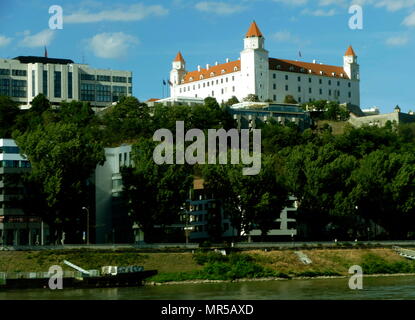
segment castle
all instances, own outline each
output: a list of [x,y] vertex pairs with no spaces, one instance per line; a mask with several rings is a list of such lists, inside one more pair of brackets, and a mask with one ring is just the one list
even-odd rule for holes
[[240,59],[233,61],[226,60],[223,64],[206,65],[205,69],[199,66],[193,71],[186,71],[186,63],[180,51],[173,61],[170,76],[171,99],[203,99],[207,97],[214,97],[219,103],[225,102],[233,96],[237,97],[240,102],[250,94],[257,95],[260,101],[271,101],[277,103],[283,103],[287,95],[291,95],[298,103],[302,103],[317,100],[328,100],[360,106],[360,86],[359,67],[356,54],[350,45],[343,58],[343,66],[333,66],[318,63],[314,61],[310,63],[298,61],[270,58],[269,53],[265,48],[265,39],[258,26],[254,20],[246,34],[244,41],[244,49],[240,54]]

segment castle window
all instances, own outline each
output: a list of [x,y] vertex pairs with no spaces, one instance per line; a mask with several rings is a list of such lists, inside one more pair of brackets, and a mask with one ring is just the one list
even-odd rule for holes
[[215,76],[215,74],[216,73],[212,72],[210,74],[211,77]]
[[204,79],[203,75],[200,75],[200,78],[201,80]]
[[310,76],[308,80],[309,80],[309,83],[312,83],[312,80]]
[[182,91],[181,87],[179,90],[180,94]]
[[222,87],[221,92],[221,94],[224,94],[224,89]]
[[233,86],[232,89],[233,92],[235,92],[235,86]]
[[274,72],[273,77],[273,79],[276,79],[276,74]]
[[322,71],[320,71],[320,75],[324,75],[324,72]]
[[309,88],[309,94],[313,93],[312,92],[312,88]]
[[216,84],[220,83],[219,82],[219,80],[216,80]]
[[234,75],[233,77],[232,75],[232,81],[236,80],[235,79]]
[[301,77],[298,77],[298,82],[301,82]]
[[331,80],[329,80],[328,83],[330,86],[332,84]]
[[189,77],[191,78],[188,80],[193,81],[193,77]]
[[200,89],[201,85],[199,83],[198,85],[198,89]]
[[299,101],[301,104],[302,101],[300,96],[298,99],[298,103]]
[[214,97],[214,91],[212,91],[212,97]]
[[277,100],[276,95],[273,95],[273,100],[276,101]]
[[228,78],[226,78],[226,82],[228,82]]
[[285,75],[285,80],[288,80],[288,75]]
[[285,87],[286,92],[287,91],[289,90],[289,89],[287,84]]
[[340,86],[340,81],[337,81],[337,86]]
[[301,92],[301,87],[298,87],[298,92]]
[[322,89],[319,89],[319,94],[322,95]]
[[223,85],[223,79],[222,77],[221,82]]
[[203,83],[203,87],[206,87],[206,83]]
[[319,84],[322,84],[322,79],[319,79]]
[[329,96],[331,96],[332,91],[330,89],[329,92]]
[[222,69],[221,72],[221,74],[224,74],[226,72],[225,69]]
[[334,72],[333,71],[332,76],[336,76],[336,73]]
[[349,81],[348,86],[350,89],[351,87],[351,83]]
[[273,89],[276,90],[276,84],[274,82],[273,86]]
[[348,92],[348,97],[351,98],[351,92]]

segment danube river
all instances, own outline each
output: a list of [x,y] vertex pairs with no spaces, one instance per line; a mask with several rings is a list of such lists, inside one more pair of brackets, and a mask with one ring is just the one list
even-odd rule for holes
[[21,300],[34,299],[46,300],[61,299],[82,300],[93,299],[126,300],[146,300],[150,299],[167,300],[187,299],[192,300],[300,300],[341,300],[356,299],[361,300],[384,299],[415,299],[415,276],[390,276],[386,277],[368,277],[363,279],[363,290],[350,290],[348,286],[348,278],[299,280],[257,281],[247,282],[190,284],[180,284],[157,286],[146,286],[135,288],[74,289],[52,290],[51,289],[0,291],[0,299],[17,299]]

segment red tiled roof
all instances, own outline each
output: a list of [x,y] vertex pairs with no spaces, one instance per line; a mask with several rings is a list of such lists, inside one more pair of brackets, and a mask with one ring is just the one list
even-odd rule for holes
[[[269,61],[269,70],[275,70],[289,72],[300,73],[304,74],[317,75],[329,77],[349,79],[349,78],[343,67],[320,64],[314,63],[310,63],[298,61],[286,60],[270,58]],[[340,75],[343,74],[343,77]]]
[[174,62],[183,62],[185,61],[180,51],[179,51],[174,60]]
[[356,56],[356,55],[351,45],[350,45],[347,50],[345,54],[345,56]]
[[152,98],[146,101],[149,102],[155,102],[160,100],[161,99]]
[[[237,61],[233,61],[222,64],[211,66],[208,70],[204,68],[201,68],[200,71],[192,71],[187,73],[184,78],[184,83],[187,83],[201,80],[200,76],[203,76],[203,79],[212,78],[223,75],[231,73],[240,71],[240,60],[235,60]],[[234,69],[237,68],[236,70]]]
[[260,30],[255,21],[253,21],[246,35],[247,39],[249,37],[261,37],[263,36]]

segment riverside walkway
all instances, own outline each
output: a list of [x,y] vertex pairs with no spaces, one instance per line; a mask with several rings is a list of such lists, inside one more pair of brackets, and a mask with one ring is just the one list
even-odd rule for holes
[[[365,246],[370,247],[390,247],[394,249],[401,247],[411,247],[415,248],[415,240],[406,240],[402,241],[362,241],[354,242],[347,241],[305,242],[244,242],[234,243],[230,245],[218,244],[212,244],[209,248],[232,248],[244,250],[261,249],[287,249],[296,248],[300,249],[309,248],[346,248],[361,247]],[[147,250],[164,250],[173,249],[191,251],[202,247],[197,243],[160,243],[156,244],[92,244],[88,245],[76,244],[54,245],[38,246],[0,246],[0,251],[10,251],[19,250],[26,251],[49,250],[62,250],[81,249],[104,250],[140,249]],[[411,250],[414,254],[415,258],[415,251]]]

